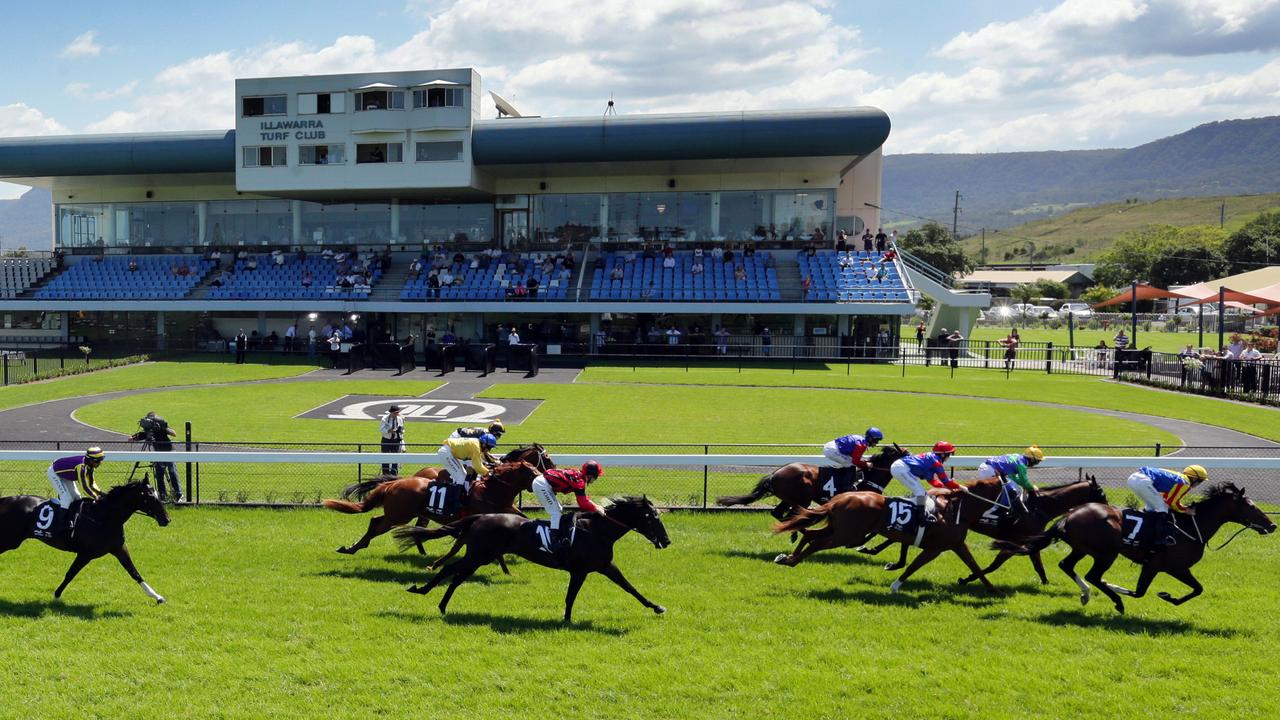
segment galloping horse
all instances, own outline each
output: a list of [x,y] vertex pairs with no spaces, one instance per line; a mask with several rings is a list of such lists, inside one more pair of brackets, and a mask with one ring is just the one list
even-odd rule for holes
[[494,514],[467,517],[439,528],[401,528],[394,533],[404,546],[446,536],[458,538],[458,545],[466,545],[466,553],[463,558],[446,566],[424,585],[409,587],[411,593],[426,594],[446,578],[453,577],[438,607],[444,614],[455,589],[480,567],[500,559],[505,553],[513,553],[544,566],[569,572],[570,578],[565,604],[564,623],[571,623],[574,601],[587,576],[595,571],[601,573],[657,614],[664,614],[665,608],[650,601],[631,585],[613,561],[613,545],[628,532],[635,529],[659,549],[667,547],[670,541],[657,509],[648,498],[629,497],[615,500],[607,504],[604,514],[577,513],[574,520],[580,532],[565,557],[548,551],[540,540],[535,522],[522,517]]
[[156,520],[161,527],[167,526],[170,520],[167,510],[150,484],[144,481],[136,481],[112,488],[101,499],[86,506],[77,522],[74,538],[36,536],[35,530],[49,527],[48,523],[54,517],[44,498],[26,495],[0,498],[0,553],[15,549],[27,538],[38,537],[50,547],[77,554],[55,594],[59,599],[67,586],[88,563],[107,554],[113,555],[124,569],[140,586],[147,595],[160,604],[166,601],[148,585],[135,567],[125,542],[123,527],[134,513],[141,513]]
[[[403,478],[374,478],[354,484],[344,489],[341,500],[327,499],[322,502],[325,507],[347,514],[360,514],[381,506],[383,514],[370,520],[366,534],[355,544],[338,548],[338,553],[353,554],[366,547],[372,539],[389,531],[393,528],[416,520],[421,528],[431,519],[443,524],[471,514],[494,513],[523,514],[512,504],[521,491],[528,491],[534,478],[545,470],[556,466],[541,446],[536,444],[525,448],[518,448],[508,453],[489,475],[472,482],[467,501],[459,512],[449,516],[434,513],[428,506],[429,488],[434,479],[420,474]],[[419,551],[424,555],[426,550],[419,544]]]
[[[1012,541],[1025,540],[1043,533],[1047,523],[1074,508],[1087,503],[1106,503],[1106,496],[1093,475],[1087,475],[1086,480],[1042,488],[1029,500],[1027,511],[1011,523],[999,522],[993,512],[998,507],[993,505],[971,526],[972,530],[996,539]],[[1002,550],[992,563],[981,574],[988,576],[1017,553]],[[1039,551],[1032,551],[1029,557],[1043,585],[1048,582]],[[887,540],[874,548],[858,548],[864,554],[875,555],[890,546],[893,541]],[[980,578],[977,572],[959,580],[962,585]],[[905,561],[905,545],[904,556],[896,566],[900,567]],[[966,483],[966,487],[973,487],[974,483]]]
[[[755,502],[770,494],[782,501],[770,512],[776,519],[783,520],[791,516],[798,508],[806,508],[821,497],[831,498],[833,486],[824,489],[820,476],[825,468],[808,464],[796,462],[784,466],[761,478],[751,493],[739,496],[721,496],[716,499],[716,503],[722,506],[745,505]],[[889,468],[893,462],[909,454],[896,444],[884,447],[869,459],[872,467],[864,472],[861,481],[854,486],[855,491],[882,492],[891,479]]]
[[[1210,488],[1203,499],[1191,506],[1189,513],[1173,513],[1180,536],[1173,546],[1161,547],[1153,554],[1143,548],[1126,545],[1122,542],[1122,513],[1120,509],[1104,504],[1089,504],[1077,508],[1058,521],[1049,531],[1023,544],[999,541],[994,544],[999,548],[1021,554],[1043,549],[1056,540],[1064,540],[1072,550],[1059,566],[1079,587],[1081,604],[1088,604],[1092,591],[1075,571],[1075,565],[1087,555],[1095,559],[1085,579],[1111,599],[1120,614],[1126,609],[1120,596],[1143,597],[1157,574],[1164,572],[1191,588],[1191,592],[1179,598],[1164,592],[1158,593],[1158,597],[1174,605],[1180,605],[1201,594],[1204,588],[1189,570],[1202,559],[1206,545],[1224,524],[1233,522],[1263,534],[1273,533],[1277,526],[1245,494],[1245,490],[1230,483],[1220,483]],[[1136,589],[1132,590],[1106,583],[1103,575],[1121,555],[1142,566]]]
[[[795,516],[774,526],[774,533],[801,531],[803,536],[791,554],[780,554],[774,562],[793,567],[815,552],[836,547],[859,547],[879,533],[893,542],[904,543],[903,556],[905,560],[906,544],[915,541],[916,532],[904,533],[889,527],[889,499],[877,493],[865,492],[852,492],[839,495],[816,510],[798,509]],[[968,529],[1001,492],[999,480],[983,480],[975,483],[965,491],[935,490],[930,492],[937,505],[937,520],[926,526],[921,543],[921,551],[890,588],[895,594],[911,575],[945,551],[951,550],[975,573],[990,592],[997,592],[978,565],[965,541]],[[822,528],[807,529],[824,520],[828,521]],[[896,569],[901,563],[886,565],[886,570]],[[966,495],[972,495],[981,500],[970,499]]]

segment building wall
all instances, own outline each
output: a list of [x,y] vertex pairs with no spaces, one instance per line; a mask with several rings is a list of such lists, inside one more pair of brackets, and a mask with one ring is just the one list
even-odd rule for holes
[[882,225],[880,206],[881,202],[883,163],[883,152],[882,147],[863,158],[841,178],[837,195],[837,228],[860,233],[864,227],[870,227],[873,231]]

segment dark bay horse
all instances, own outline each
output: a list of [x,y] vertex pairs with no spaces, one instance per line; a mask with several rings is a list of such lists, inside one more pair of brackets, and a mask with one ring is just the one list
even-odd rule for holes
[[[160,604],[166,601],[147,584],[133,563],[125,541],[123,526],[137,512],[156,520],[161,527],[167,526],[170,520],[167,510],[150,484],[142,480],[115,487],[106,492],[102,499],[88,504],[79,518],[74,539],[69,540],[64,537],[38,538],[50,546],[76,555],[62,582],[55,591],[54,597],[59,598],[70,583],[89,562],[108,554],[113,555],[124,569],[140,586],[147,595]],[[0,554],[19,547],[26,539],[36,537],[34,533],[38,523],[37,510],[46,500],[37,496],[21,495],[0,498]]]
[[[533,479],[544,470],[556,466],[539,445],[511,451],[491,473],[472,482],[467,501],[459,512],[448,516],[433,512],[428,505],[429,487],[434,479],[417,475],[404,478],[375,478],[351,485],[343,490],[342,499],[325,499],[323,506],[347,514],[359,514],[381,507],[384,514],[372,518],[364,535],[355,544],[338,548],[338,553],[353,554],[368,546],[370,541],[397,526],[417,521],[420,527],[432,520],[442,524],[472,514],[495,513],[523,514],[513,504],[519,492],[530,490]],[[536,464],[525,461],[530,457]],[[419,544],[419,552],[426,553]]]
[[[761,478],[749,494],[738,496],[721,496],[716,499],[717,504],[723,506],[748,505],[772,494],[781,501],[770,513],[778,520],[783,520],[791,516],[797,508],[807,508],[825,494],[820,479],[821,470],[819,466],[796,462],[784,466]],[[909,454],[895,443],[891,446],[882,447],[879,452],[869,458],[872,467],[863,473],[862,480],[853,487],[855,491],[882,492],[891,479],[889,468],[893,462]]]
[[[838,547],[860,547],[878,533],[893,542],[903,543],[902,555],[905,560],[907,545],[915,541],[916,532],[903,533],[889,528],[889,498],[877,493],[853,492],[839,495],[816,510],[798,509],[794,517],[776,524],[773,533],[801,531],[802,538],[790,554],[780,554],[774,562],[793,567],[815,552]],[[992,594],[998,592],[982,572],[965,541],[968,529],[1000,493],[1000,481],[983,479],[965,491],[935,490],[930,492],[936,503],[937,521],[927,526],[921,541],[921,551],[890,588],[895,594],[911,575],[945,551],[954,551]],[[890,571],[901,566],[901,561],[885,567]],[[826,524],[815,529],[808,529],[824,520]]]
[[[1265,535],[1276,531],[1276,524],[1245,495],[1245,490],[1230,483],[1220,483],[1210,488],[1203,499],[1190,507],[1191,513],[1172,513],[1181,535],[1174,546],[1160,547],[1154,554],[1143,548],[1125,545],[1122,541],[1122,510],[1105,504],[1089,504],[1077,508],[1058,521],[1049,531],[1022,544],[997,541],[996,547],[1020,553],[1043,549],[1056,540],[1064,540],[1072,550],[1058,565],[1079,586],[1081,603],[1087,604],[1092,594],[1086,579],[1111,599],[1119,613],[1125,613],[1121,596],[1143,597],[1158,574],[1165,572],[1192,589],[1183,597],[1175,597],[1163,591],[1157,596],[1174,605],[1180,605],[1201,594],[1204,589],[1189,569],[1202,559],[1207,544],[1225,523],[1236,523]],[[1103,575],[1121,555],[1142,566],[1136,589],[1132,590],[1106,583]],[[1075,565],[1088,555],[1095,561],[1083,581],[1075,570]]]
[[596,513],[575,513],[576,536],[567,554],[563,556],[547,551],[541,541],[534,521],[514,515],[491,514],[470,516],[438,528],[405,527],[394,532],[404,546],[431,539],[447,536],[455,537],[467,549],[463,558],[447,565],[424,585],[407,588],[412,593],[426,594],[448,577],[452,579],[439,605],[440,612],[444,614],[456,588],[479,568],[511,552],[545,567],[567,571],[570,577],[565,603],[564,623],[571,622],[573,605],[580,589],[589,573],[598,572],[611,580],[657,614],[665,613],[665,608],[650,601],[631,585],[613,561],[613,545],[629,531],[636,530],[660,550],[669,546],[670,541],[657,509],[648,498],[627,497],[608,502],[603,515]]
[[[1033,498],[1029,498],[1026,512],[1011,523],[997,523],[992,511],[998,507],[993,505],[969,528],[977,532],[999,540],[1025,541],[1044,532],[1046,524],[1073,508],[1089,503],[1107,503],[1106,495],[1094,476],[1088,475],[1085,480],[1041,488]],[[1016,553],[1002,549],[990,565],[981,572],[988,577]],[[1038,550],[1029,552],[1031,562],[1043,585],[1048,583],[1040,553]],[[891,545],[892,541],[887,540],[875,547],[858,549],[862,553],[874,555]],[[961,585],[980,578],[976,572],[960,580]],[[969,488],[975,483],[965,483]]]

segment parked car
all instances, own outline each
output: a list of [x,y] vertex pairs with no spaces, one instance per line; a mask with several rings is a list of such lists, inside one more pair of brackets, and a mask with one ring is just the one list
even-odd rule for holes
[[1052,307],[1045,305],[1033,305],[1026,309],[1026,316],[1042,319],[1056,319],[1060,316]]
[[1076,319],[1088,319],[1092,317],[1094,313],[1087,303],[1079,302],[1066,302],[1059,307],[1058,312],[1059,317],[1065,317],[1070,313]]

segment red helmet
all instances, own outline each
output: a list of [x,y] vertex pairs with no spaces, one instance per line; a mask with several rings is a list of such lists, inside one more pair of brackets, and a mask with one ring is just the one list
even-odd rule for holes
[[947,441],[937,441],[933,447],[933,452],[938,453],[946,453],[948,454],[955,453],[956,449],[952,443]]
[[597,478],[605,474],[600,463],[594,460],[589,460],[582,465],[581,468],[582,473],[589,478]]

